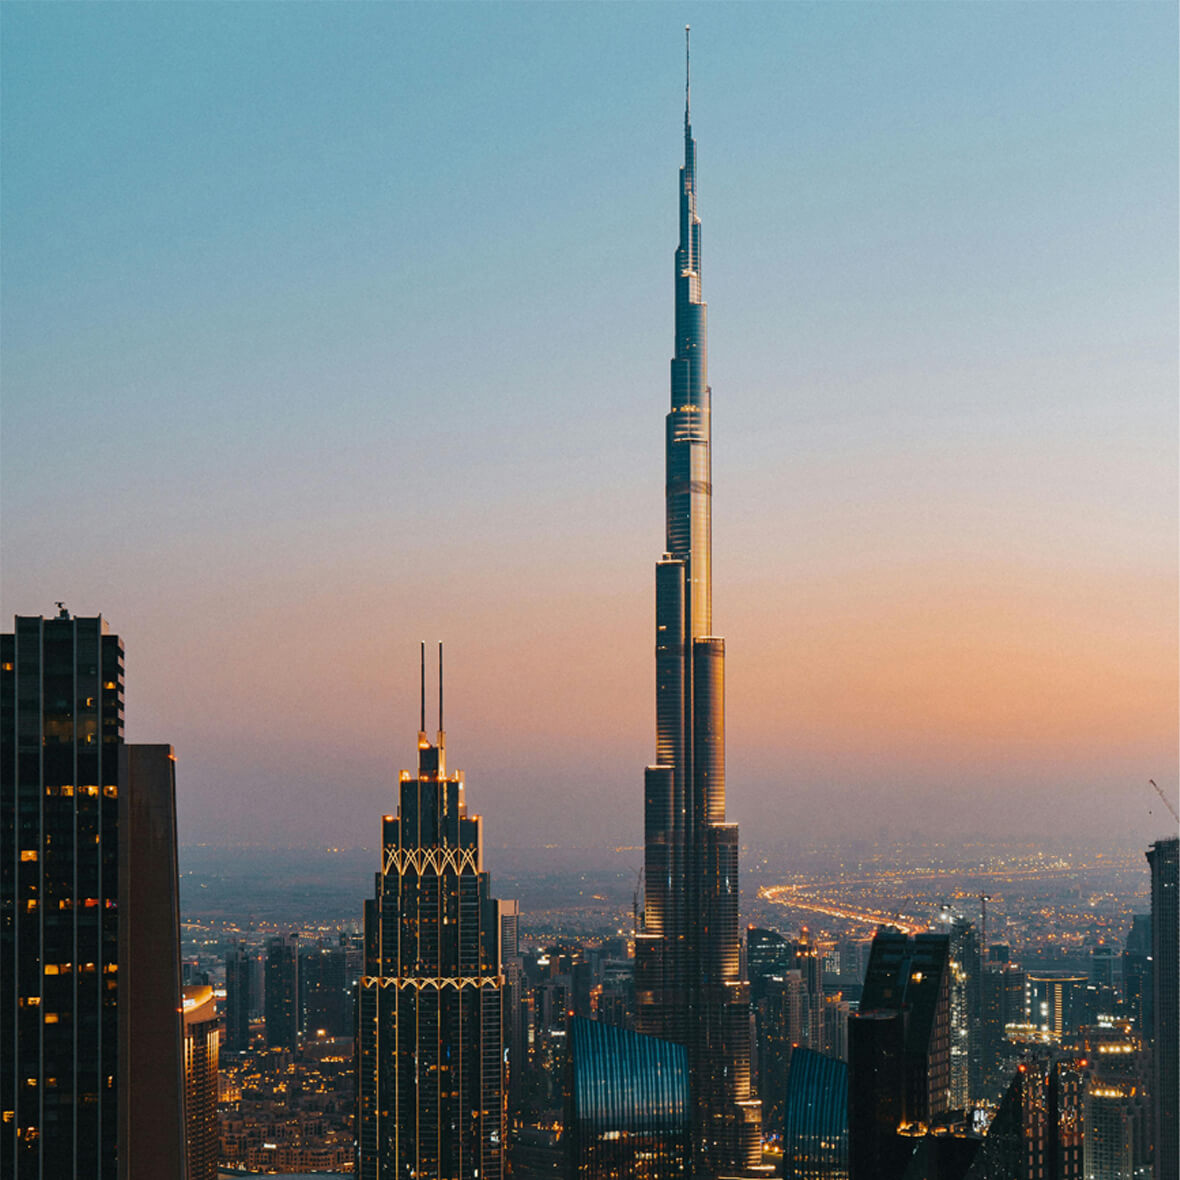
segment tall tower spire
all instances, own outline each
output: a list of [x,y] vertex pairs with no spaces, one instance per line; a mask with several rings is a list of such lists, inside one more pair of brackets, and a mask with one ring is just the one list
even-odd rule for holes
[[711,394],[707,373],[707,309],[701,289],[701,225],[697,210],[696,147],[690,123],[690,31],[686,26],[685,152],[679,187],[679,235],[674,268],[675,309],[674,354],[670,363],[670,409],[666,419],[665,554],[656,567],[657,762],[645,772],[645,924],[635,946],[639,1030],[687,1046],[693,1098],[693,1175],[700,1180],[755,1174],[760,1162],[760,1105],[750,1092],[749,989],[741,977],[738,924],[738,837],[736,825],[725,823],[724,732],[724,640],[713,636],[711,604]]

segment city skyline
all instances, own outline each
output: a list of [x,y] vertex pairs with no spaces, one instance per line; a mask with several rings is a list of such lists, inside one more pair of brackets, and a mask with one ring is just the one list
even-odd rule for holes
[[3,611],[102,613],[129,642],[132,741],[168,733],[183,767],[178,797],[182,841],[366,842],[393,789],[414,643],[443,637],[455,672],[448,709],[480,778],[490,846],[554,840],[637,844],[643,818],[633,770],[648,760],[653,711],[648,562],[658,543],[659,396],[670,326],[665,300],[681,25],[692,22],[706,155],[713,345],[724,424],[716,454],[716,591],[729,651],[731,817],[764,838],[899,831],[1049,832],[1143,842],[1162,834],[1149,776],[1174,793],[1176,764],[1176,12],[1164,6],[653,8],[474,6],[69,8],[5,6]]

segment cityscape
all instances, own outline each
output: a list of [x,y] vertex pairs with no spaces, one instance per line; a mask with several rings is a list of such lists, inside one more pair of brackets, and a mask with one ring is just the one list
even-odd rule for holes
[[[1180,800],[1177,789],[1177,12],[1170,6],[689,5],[682,31],[670,6],[15,5],[3,11],[5,178],[4,604],[14,622],[0,640],[0,1175],[18,1180],[221,1180],[256,1175],[377,1180],[1180,1180]],[[995,183],[975,276],[966,277],[962,146]],[[896,295],[864,302],[838,280],[852,241]],[[1020,190],[1065,248],[1012,269],[1029,245]],[[815,303],[759,304],[803,280],[811,250]],[[785,491],[783,465],[835,481]],[[714,378],[709,373],[708,296],[716,298]],[[750,381],[762,400],[729,399],[731,380]],[[941,336],[918,370],[901,354]],[[894,151],[857,155],[886,128]]]

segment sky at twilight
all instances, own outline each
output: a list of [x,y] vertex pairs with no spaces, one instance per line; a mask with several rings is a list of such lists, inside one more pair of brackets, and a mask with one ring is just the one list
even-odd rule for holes
[[1175,4],[7,4],[2,5],[2,398],[0,608],[6,630],[14,614],[103,613],[128,649],[127,738],[176,746],[181,842],[376,844],[398,770],[415,759],[418,640],[447,642],[447,746],[491,845],[642,843],[642,767],[654,757],[653,564],[663,549],[663,458],[683,93],[683,24],[693,24],[693,95],[714,412],[714,627],[727,639],[728,809],[748,840],[968,834],[1146,841],[1167,831],[1147,778],[1177,790],[1177,10]]

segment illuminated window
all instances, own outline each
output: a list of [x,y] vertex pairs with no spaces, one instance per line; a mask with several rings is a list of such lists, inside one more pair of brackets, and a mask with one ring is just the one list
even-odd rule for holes
[[103,787],[103,792],[104,796],[112,798],[117,797],[118,790],[116,785],[108,784]]
[[74,792],[73,784],[65,784],[60,787],[60,794],[67,797],[73,796]]
[[55,1024],[59,1022],[59,1015],[55,1012],[46,1012],[44,1015],[44,1022],[47,1024]]
[[58,964],[46,964],[44,968],[44,972],[45,976],[56,975],[60,973]]
[[34,862],[38,860],[38,852],[35,850],[22,850],[20,858],[22,862]]

